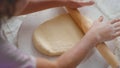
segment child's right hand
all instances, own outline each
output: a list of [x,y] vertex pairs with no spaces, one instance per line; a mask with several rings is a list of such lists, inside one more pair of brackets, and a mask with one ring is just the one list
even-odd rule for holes
[[89,31],[89,33],[93,33],[90,35],[94,35],[96,38],[98,43],[100,43],[106,41],[111,40],[119,36],[120,36],[120,19],[115,19],[111,21],[107,22],[101,22],[103,21],[103,17],[101,17],[96,21],[95,22]]

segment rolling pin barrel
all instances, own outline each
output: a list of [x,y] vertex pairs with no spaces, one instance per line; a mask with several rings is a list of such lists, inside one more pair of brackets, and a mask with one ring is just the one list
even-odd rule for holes
[[[85,34],[89,29],[92,24],[88,23],[90,22],[88,21],[87,20],[84,16],[83,17],[77,9],[73,9],[66,7],[66,9],[67,9],[69,14],[75,22],[79,27],[80,27],[81,31],[82,29]],[[100,53],[106,60],[111,66],[113,68],[118,68],[119,66],[119,62],[116,57],[105,44],[106,43],[101,43],[103,44],[100,44],[96,47]]]

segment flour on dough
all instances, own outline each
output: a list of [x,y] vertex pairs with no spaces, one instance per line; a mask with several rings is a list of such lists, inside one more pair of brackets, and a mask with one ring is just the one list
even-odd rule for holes
[[33,43],[36,49],[42,53],[48,55],[53,56],[60,55],[68,50],[74,46],[80,41],[83,36],[83,35],[80,29],[79,28],[71,18],[68,14],[65,14],[58,16],[53,19],[47,21],[42,24],[38,27],[37,28],[34,32],[33,35]]

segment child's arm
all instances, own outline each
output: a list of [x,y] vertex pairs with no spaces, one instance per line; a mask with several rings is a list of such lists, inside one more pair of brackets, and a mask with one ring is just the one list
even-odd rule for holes
[[[39,58],[37,60],[37,68],[75,68],[85,57],[88,52],[99,43],[113,39],[118,36],[120,36],[120,27],[119,29],[120,25],[120,19],[118,19],[105,23],[99,23],[102,21],[102,17],[100,17],[88,32],[80,41],[77,45],[67,52],[65,53],[56,60],[55,63],[53,63],[47,60]],[[44,64],[45,63],[47,64]]]
[[7,41],[0,38],[0,68],[36,68],[36,62],[35,58],[26,54],[22,52],[17,48],[13,45],[11,44]]
[[[81,39],[79,43],[74,47],[70,50],[65,53],[58,58],[56,62],[55,60],[55,63],[52,63],[49,61],[38,58],[37,63],[37,68],[76,68],[77,65],[81,63],[80,62],[84,59],[87,54],[98,42],[96,38],[95,36],[94,38],[94,34],[92,37],[92,34],[88,33],[82,38],[84,39]],[[45,63],[47,64],[44,64]]]
[[75,68],[84,58],[89,51],[95,46],[96,46],[96,44],[109,40],[113,39],[118,36],[120,36],[120,19],[114,20],[110,22],[104,23],[98,23],[102,20],[100,18],[97,22],[96,20],[96,25],[95,23],[92,27],[84,37],[80,41],[77,45],[67,52],[62,55],[54,62],[49,61],[46,59],[40,58],[34,59],[36,58],[31,58],[30,56],[23,53],[9,43],[5,41],[0,38],[0,45],[1,43],[0,48],[1,48],[0,51],[0,67],[5,68],[9,68],[7,67],[12,68],[37,68],[35,67],[40,68]]
[[82,2],[78,1],[80,2],[73,0],[23,0],[19,1],[16,8],[17,8],[17,10],[16,15],[20,15],[27,14],[42,10],[54,7],[58,7],[67,6],[72,8],[76,8],[84,6],[88,6],[94,4],[94,2],[93,1],[85,2],[80,1]]

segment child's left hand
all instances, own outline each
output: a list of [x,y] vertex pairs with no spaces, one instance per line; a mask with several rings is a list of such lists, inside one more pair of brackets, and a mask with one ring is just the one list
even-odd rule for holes
[[102,42],[111,40],[119,36],[120,36],[120,19],[114,19],[111,21],[105,22],[101,22],[103,21],[103,17],[102,16],[96,21],[95,22],[91,28],[88,32],[94,34],[94,38],[96,35],[96,39],[100,44]]

